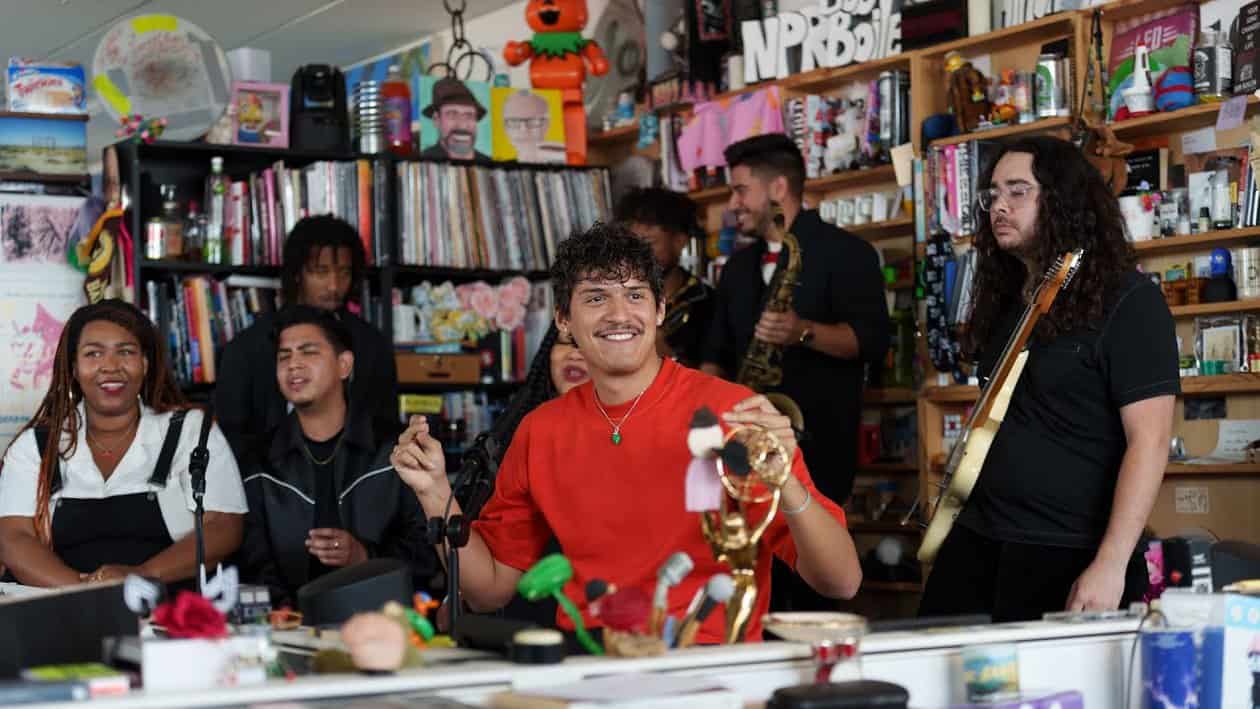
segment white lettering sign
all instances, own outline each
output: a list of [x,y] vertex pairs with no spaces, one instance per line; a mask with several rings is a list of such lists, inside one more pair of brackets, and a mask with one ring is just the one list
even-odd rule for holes
[[[807,7],[797,12],[787,12],[758,21],[745,21],[740,25],[744,49],[745,82],[750,84],[773,78],[784,78],[792,73],[791,59],[799,49],[800,57],[798,70],[802,72],[824,67],[829,68],[886,57],[901,52],[900,8],[903,0],[819,0],[818,7]],[[1053,4],[1053,0],[1019,0],[1025,2]]]

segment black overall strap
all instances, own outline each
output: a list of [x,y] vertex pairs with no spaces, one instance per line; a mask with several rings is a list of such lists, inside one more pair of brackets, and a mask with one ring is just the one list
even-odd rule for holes
[[[54,465],[53,476],[50,486],[50,494],[56,494],[62,489],[62,475],[59,452],[55,452],[54,457],[55,461]],[[49,428],[42,426],[34,428],[34,433],[36,440],[36,444],[42,461],[49,438]]]
[[168,481],[171,466],[180,438],[185,417],[187,412],[179,409],[172,414],[162,448],[152,474],[149,480],[149,484],[164,488]]
[[209,435],[213,422],[213,412],[208,406],[203,412],[203,416],[197,445],[192,452],[190,466],[195,465],[199,465],[203,473],[209,462],[209,454],[207,445]]

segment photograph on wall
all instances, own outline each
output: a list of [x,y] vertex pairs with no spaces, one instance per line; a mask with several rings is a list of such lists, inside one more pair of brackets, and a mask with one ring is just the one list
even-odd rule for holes
[[82,198],[8,194],[0,196],[0,363],[0,450],[6,447],[21,426],[33,415],[49,386],[58,339],[68,317],[83,301],[83,274],[68,264],[67,256]]
[[427,75],[419,78],[415,92],[420,98],[420,156],[427,158],[483,162],[489,162],[493,151],[490,115],[490,85],[483,82],[466,82],[450,77],[439,78]]
[[67,249],[71,240],[71,233],[83,202],[83,198],[9,194],[0,194],[0,265],[65,264]]
[[491,97],[493,159],[497,161],[518,161],[524,163],[564,163],[566,159],[562,97],[558,90],[504,88],[492,88]]
[[232,104],[234,108],[233,119],[233,143],[245,145],[263,145],[279,148],[287,148],[289,141],[289,85],[252,82],[234,82]]

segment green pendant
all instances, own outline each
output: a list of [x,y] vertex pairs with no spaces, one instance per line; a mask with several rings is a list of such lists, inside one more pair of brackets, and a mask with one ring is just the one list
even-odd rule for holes
[[619,445],[622,439],[621,434],[614,431],[611,435],[611,440],[614,445]]

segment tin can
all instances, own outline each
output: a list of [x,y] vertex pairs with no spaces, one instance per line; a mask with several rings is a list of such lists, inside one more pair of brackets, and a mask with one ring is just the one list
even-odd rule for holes
[[145,223],[145,258],[149,260],[159,260],[166,257],[166,223],[161,217],[153,216]]
[[1069,116],[1070,110],[1067,98],[1070,94],[1070,59],[1057,54],[1042,54],[1039,58],[1036,73],[1036,114],[1038,118]]

